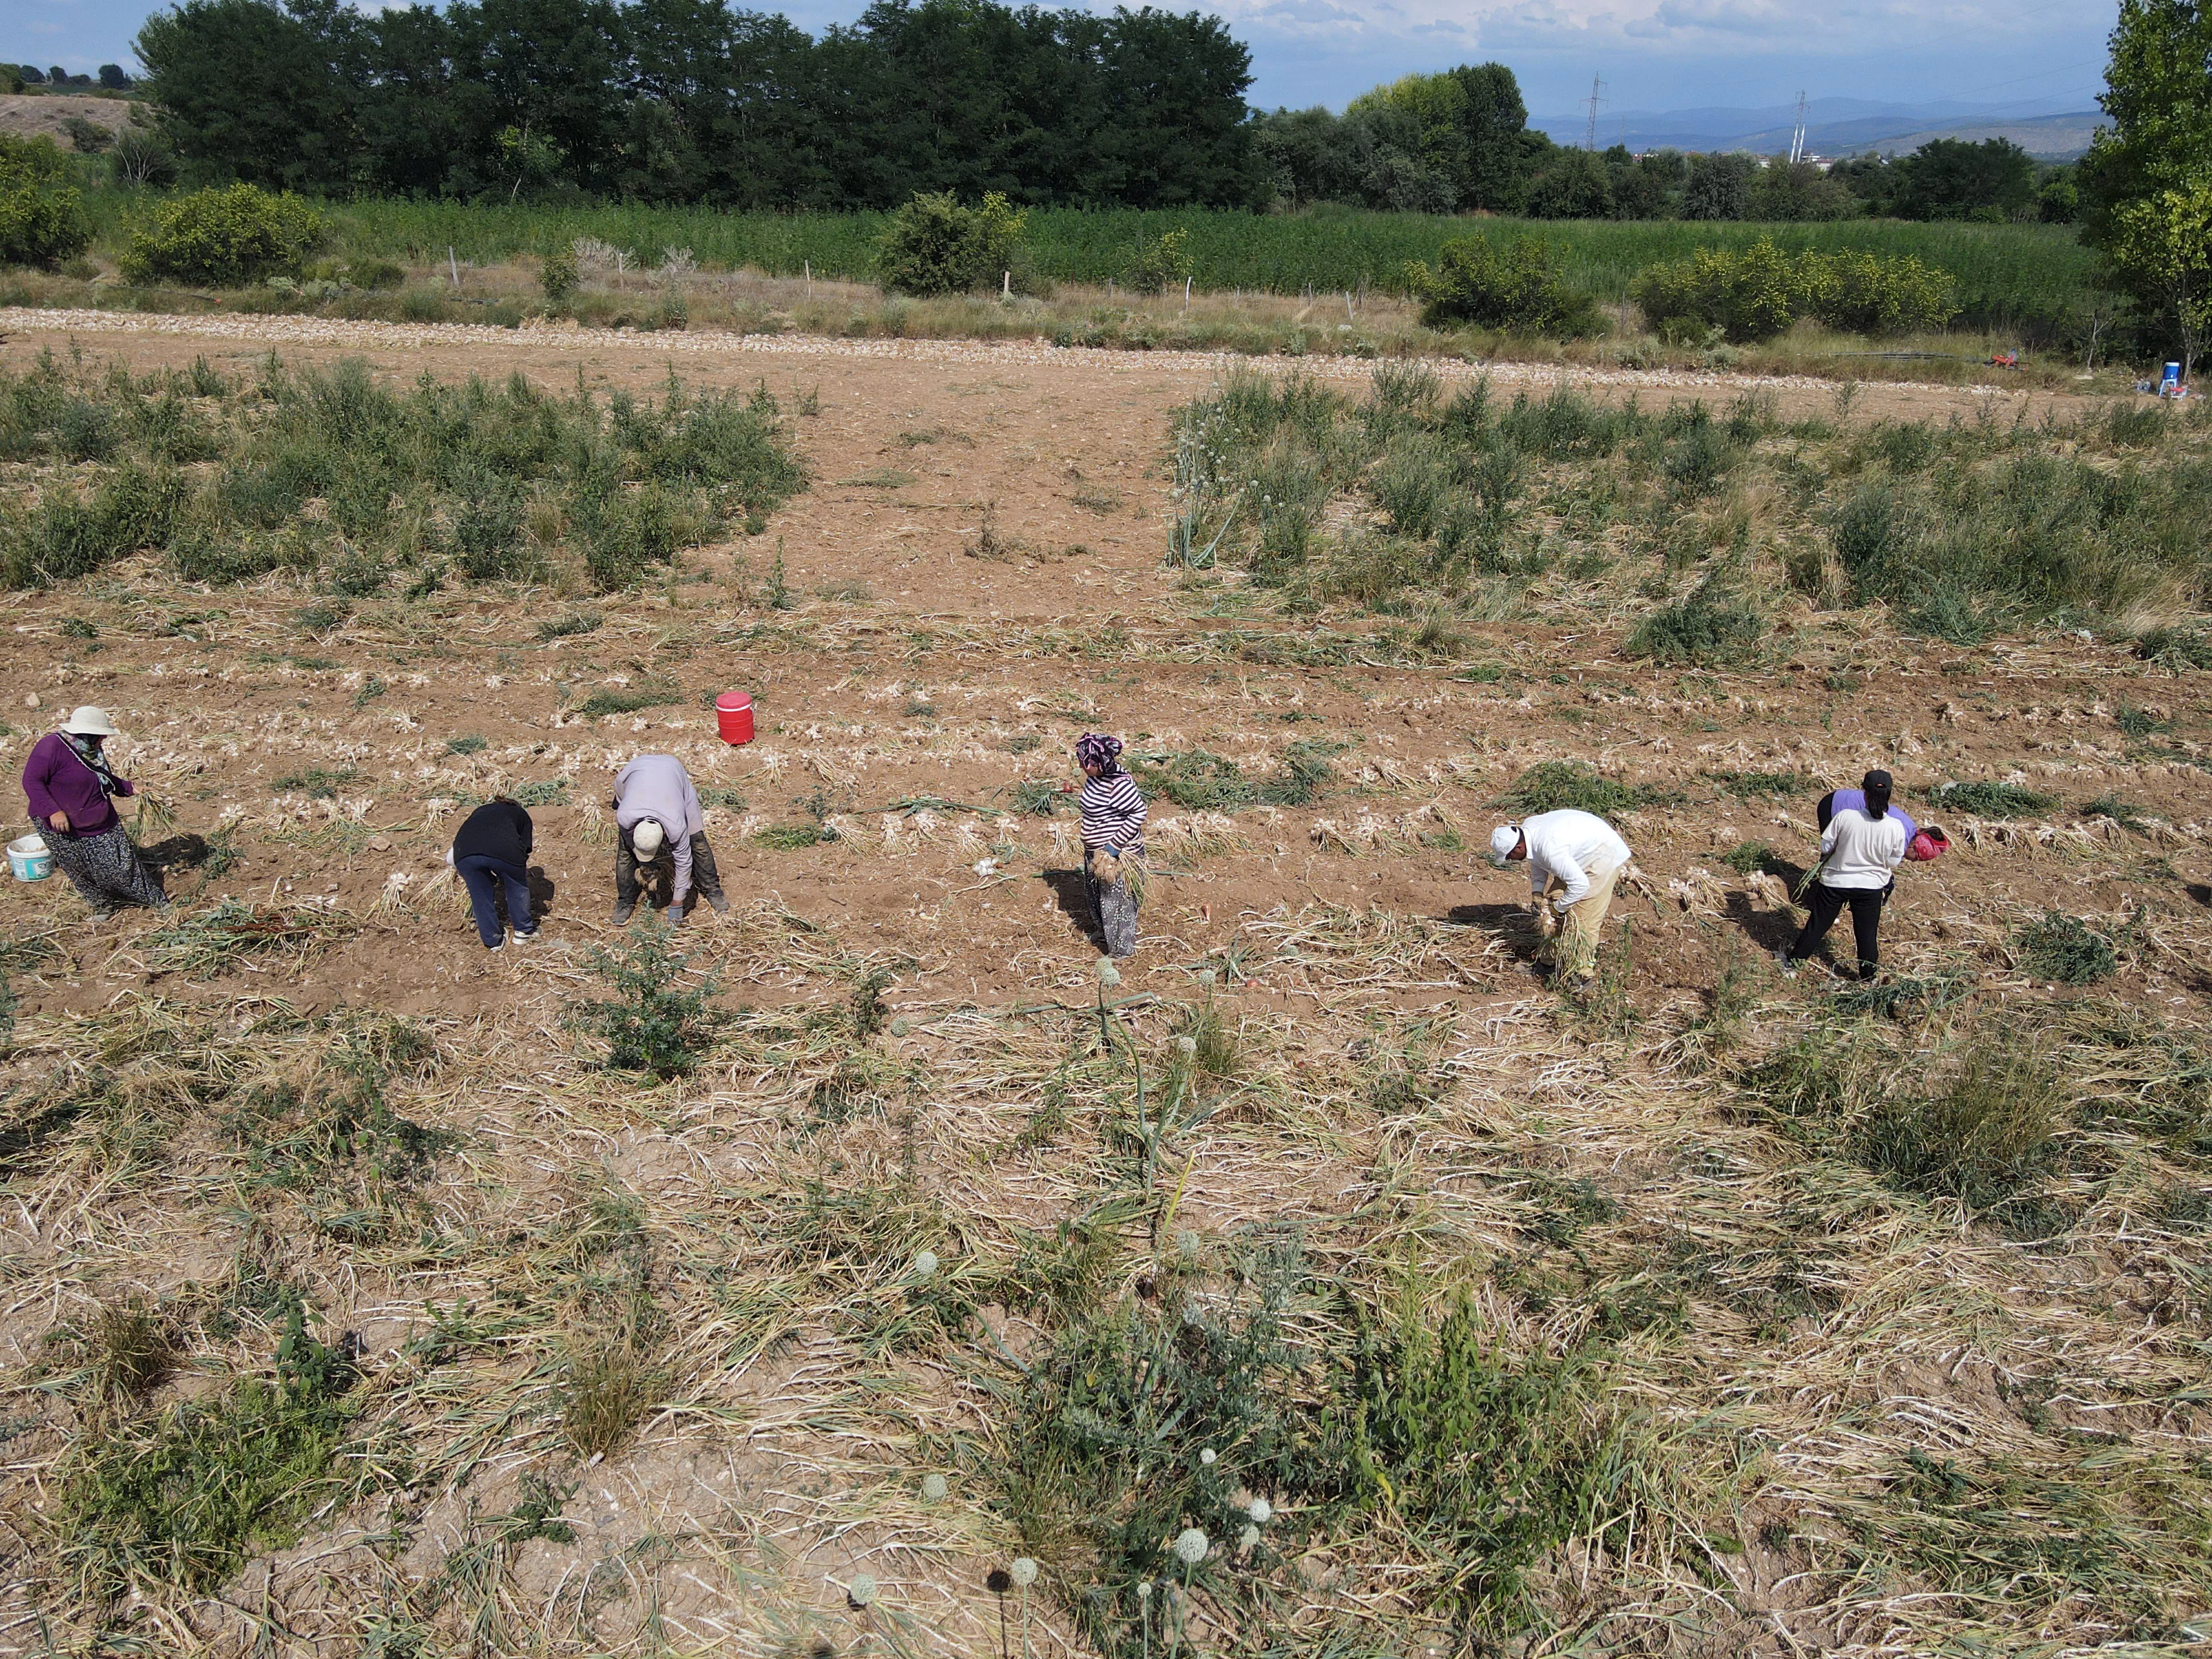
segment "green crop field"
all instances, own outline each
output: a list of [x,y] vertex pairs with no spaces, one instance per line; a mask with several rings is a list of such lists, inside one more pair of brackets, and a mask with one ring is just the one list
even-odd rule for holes
[[[1282,294],[1364,288],[1402,294],[1408,260],[1434,261],[1443,243],[1455,237],[1537,235],[1559,250],[1571,281],[1607,300],[1620,297],[1637,270],[1705,246],[1741,246],[1766,235],[1787,250],[1842,248],[1915,256],[1957,279],[1965,327],[2045,331],[2098,301],[2094,257],[2067,228],[1873,221],[1780,225],[1668,222],[1542,222],[1337,210],[1278,216],[1206,211],[1036,210],[1030,212],[1028,236],[1041,272],[1054,281],[1102,283],[1120,275],[1139,240],[1173,229],[1185,230],[1201,289],[1249,289]],[[707,209],[438,203],[372,199],[332,206],[340,250],[349,254],[430,260],[451,247],[460,259],[486,264],[533,255],[578,236],[593,236],[653,261],[668,247],[688,247],[706,268],[751,267],[770,274],[869,279],[886,216],[879,213],[725,213]],[[107,194],[104,204],[118,233],[125,199]]]

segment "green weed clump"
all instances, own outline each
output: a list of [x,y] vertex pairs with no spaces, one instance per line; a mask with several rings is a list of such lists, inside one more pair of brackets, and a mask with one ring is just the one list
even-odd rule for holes
[[1659,799],[1650,789],[1604,776],[1587,764],[1575,762],[1543,762],[1525,770],[1496,803],[1523,817],[1562,809],[1581,810],[1602,817],[1623,812]]
[[140,1587],[174,1586],[202,1594],[222,1583],[253,1550],[285,1547],[298,1537],[308,1516],[343,1488],[333,1466],[356,1411],[348,1397],[356,1375],[351,1363],[307,1333],[301,1309],[295,1304],[276,1356],[274,1378],[249,1377],[208,1396],[173,1405],[149,1425],[119,1424],[82,1443],[64,1477],[60,1501],[68,1533],[61,1550],[88,1597],[105,1601]]
[[2094,932],[2081,919],[2052,909],[2039,920],[2018,929],[2013,944],[2021,962],[2036,978],[2056,983],[2079,986],[2093,984],[2112,977],[2118,969],[2112,941]]
[[1666,664],[1720,665],[1741,661],[1755,648],[1765,628],[1758,612],[1727,588],[1708,580],[1681,602],[1650,612],[1631,635],[1626,648],[1629,655]]
[[1997,818],[2011,818],[2050,811],[2060,803],[2057,796],[2005,782],[1972,781],[1944,783],[1929,793],[1929,799],[1936,808]]
[[1304,740],[1287,746],[1283,772],[1261,778],[1247,777],[1234,761],[1203,750],[1191,750],[1161,759],[1147,761],[1133,757],[1132,770],[1148,793],[1161,795],[1189,810],[1230,811],[1256,805],[1289,806],[1309,805],[1324,791],[1334,775],[1328,760],[1342,745],[1318,740]]
[[1549,248],[1535,237],[1522,237],[1504,246],[1481,237],[1447,242],[1439,252],[1437,269],[1432,272],[1425,263],[1415,260],[1407,267],[1407,285],[1423,302],[1422,321],[1431,328],[1462,325],[1567,337],[1599,331],[1601,326],[1590,295],[1569,289]]
[[571,1016],[571,1021],[609,1046],[605,1065],[610,1069],[647,1073],[664,1080],[690,1074],[712,1036],[713,1017],[708,1004],[714,981],[687,987],[682,981],[690,959],[672,949],[672,929],[656,921],[634,943],[617,954],[595,950],[589,959],[592,969],[617,994],[608,1000],[589,1003]]
[[[0,511],[0,580],[18,587],[70,579],[137,550],[163,551],[187,580],[228,583],[290,569],[361,598],[400,586],[417,598],[453,574],[473,582],[536,581],[568,558],[600,590],[625,588],[735,520],[753,523],[805,484],[775,402],[763,392],[690,392],[672,378],[659,399],[546,393],[518,374],[496,389],[480,380],[390,388],[356,362],[291,373],[273,358],[250,387],[209,374],[78,374],[47,355],[21,375],[0,373],[0,459],[65,459],[94,464],[91,472]],[[549,640],[591,624],[550,623]]]

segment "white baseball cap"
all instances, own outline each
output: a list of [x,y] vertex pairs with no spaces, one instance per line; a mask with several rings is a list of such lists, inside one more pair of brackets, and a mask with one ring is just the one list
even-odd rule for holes
[[1507,860],[1522,839],[1522,831],[1517,824],[1507,823],[1494,828],[1490,838],[1490,847],[1493,862],[1501,864]]
[[118,730],[105,710],[96,706],[87,705],[76,708],[61,728],[65,732],[75,735],[107,737],[118,735]]
[[632,840],[634,849],[638,856],[647,859],[656,856],[665,839],[665,829],[656,819],[642,818],[632,830]]

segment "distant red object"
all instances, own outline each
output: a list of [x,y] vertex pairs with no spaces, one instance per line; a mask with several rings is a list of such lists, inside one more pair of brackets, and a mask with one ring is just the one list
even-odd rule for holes
[[726,743],[737,746],[751,741],[755,734],[754,716],[751,696],[747,692],[731,690],[719,694],[715,704],[720,735]]
[[1905,855],[1911,861],[1931,861],[1949,849],[1950,842],[1942,829],[1931,826],[1921,830],[1912,839]]
[[1989,365],[2002,368],[2017,370],[2020,367],[2017,351],[1993,354],[1989,360]]

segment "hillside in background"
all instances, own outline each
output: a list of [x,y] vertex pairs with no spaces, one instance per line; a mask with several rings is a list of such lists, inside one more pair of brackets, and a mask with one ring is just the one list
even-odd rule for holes
[[[1960,104],[1902,105],[1842,98],[1812,100],[1808,106],[1808,143],[1815,155],[1838,157],[1866,153],[1906,154],[1936,137],[1972,142],[2005,137],[2043,161],[2071,161],[2086,150],[2092,133],[2106,118],[2095,110],[2021,116],[1994,107]],[[1624,144],[1635,152],[1666,147],[1692,152],[1736,151],[1773,155],[1789,150],[1796,115],[1794,103],[1756,108],[1698,108],[1671,112],[1601,112],[1597,133],[1600,145]],[[1580,145],[1587,135],[1587,113],[1531,116],[1530,125],[1561,144]]]

